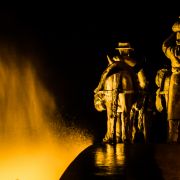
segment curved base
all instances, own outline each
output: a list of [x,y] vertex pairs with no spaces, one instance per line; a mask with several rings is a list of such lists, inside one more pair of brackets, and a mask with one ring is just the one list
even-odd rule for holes
[[59,180],[69,180],[102,179],[116,179],[137,180],[167,179],[180,178],[180,145],[160,144],[117,144],[113,145],[107,144],[97,144],[89,147],[79,154],[76,159],[72,162],[63,174]]

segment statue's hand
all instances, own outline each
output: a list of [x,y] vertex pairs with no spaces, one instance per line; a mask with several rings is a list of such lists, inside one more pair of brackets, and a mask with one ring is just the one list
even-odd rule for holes
[[94,96],[94,103],[96,110],[101,111],[106,110],[105,101],[104,96],[105,98],[105,95],[103,91],[98,91]]
[[161,99],[160,89],[159,88],[156,92],[156,98],[155,105],[158,112],[162,112],[163,108],[162,102]]

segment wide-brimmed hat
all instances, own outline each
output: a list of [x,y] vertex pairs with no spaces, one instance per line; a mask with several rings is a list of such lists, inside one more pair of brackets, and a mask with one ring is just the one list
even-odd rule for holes
[[179,32],[180,30],[180,15],[178,21],[175,22],[172,27],[172,31],[175,32]]
[[119,42],[118,45],[117,49],[116,47],[115,49],[119,50],[124,49],[134,50],[134,48],[132,48],[130,43],[128,42]]

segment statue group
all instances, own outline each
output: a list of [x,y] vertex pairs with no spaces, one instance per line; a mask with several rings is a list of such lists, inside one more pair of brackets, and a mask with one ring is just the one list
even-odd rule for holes
[[[107,54],[108,65],[102,74],[98,85],[94,92],[94,105],[97,111],[107,111],[107,131],[102,141],[105,143],[135,143],[138,135],[142,134],[145,142],[147,142],[149,137],[149,125],[153,111],[153,104],[149,91],[149,82],[142,65],[133,55],[135,51],[130,42],[119,42],[116,49],[118,53],[117,55],[110,57]],[[167,112],[168,130],[167,143],[176,143],[180,142],[180,69],[180,17],[172,26],[172,33],[162,44],[162,50],[164,54],[171,62],[171,68],[163,68],[158,70],[154,79],[157,86],[155,101],[154,103],[157,111],[161,113],[163,109]]]

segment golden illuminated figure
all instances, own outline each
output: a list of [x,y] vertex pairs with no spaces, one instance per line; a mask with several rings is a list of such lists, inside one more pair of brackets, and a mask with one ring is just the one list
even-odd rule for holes
[[161,68],[163,69],[159,69],[156,74],[155,81],[156,84],[158,88],[156,91],[156,103],[155,101],[156,108],[159,112],[163,112],[161,111],[165,110],[167,111],[169,91],[170,80],[171,74],[171,70],[167,68]]
[[170,78],[169,91],[168,96],[167,113],[167,117],[169,125],[169,129],[168,140],[170,143],[174,143],[179,142],[179,138],[180,132],[179,133],[180,123],[180,19],[179,17],[178,21],[173,24],[172,29],[172,34],[163,42],[162,49],[167,58],[170,59],[171,63],[171,69],[172,73]]
[[131,52],[135,51],[131,46],[129,42],[119,42],[116,49],[120,53],[112,58],[107,57],[109,62],[108,66],[102,74],[101,79],[97,87],[94,91],[95,95],[94,96],[94,100],[95,108],[99,111],[107,110],[107,131],[103,140],[103,142],[107,143],[116,142],[130,142],[132,134],[132,123],[130,120],[130,112],[133,104],[135,103],[138,92],[146,87],[146,80],[143,69],[139,66],[135,59],[131,58]]

